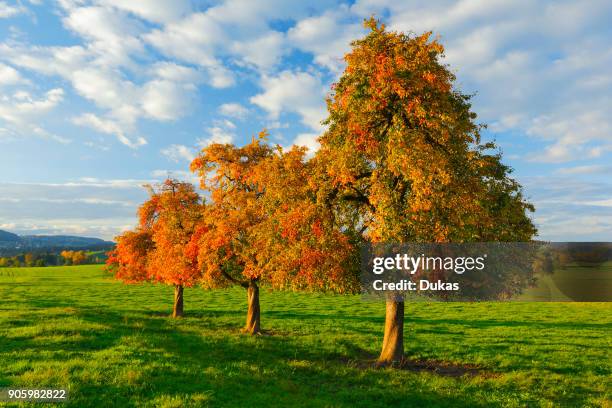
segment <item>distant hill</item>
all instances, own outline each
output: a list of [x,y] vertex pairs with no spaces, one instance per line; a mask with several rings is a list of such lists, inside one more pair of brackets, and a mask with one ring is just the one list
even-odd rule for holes
[[11,242],[19,242],[21,238],[17,235],[6,231],[0,230],[0,243]]
[[20,236],[6,231],[0,230],[0,256],[11,256],[19,253],[30,252],[52,252],[65,249],[74,250],[107,250],[113,248],[115,243],[97,238],[95,238],[61,235],[30,235]]

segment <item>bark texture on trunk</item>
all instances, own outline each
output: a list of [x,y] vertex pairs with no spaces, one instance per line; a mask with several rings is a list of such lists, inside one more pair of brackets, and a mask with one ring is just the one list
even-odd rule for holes
[[401,363],[404,352],[403,336],[404,318],[404,302],[391,299],[387,299],[386,304],[386,308],[385,327],[382,351],[377,364],[386,365],[391,365]]
[[260,333],[260,313],[259,292],[259,288],[256,281],[250,281],[247,289],[248,305],[248,309],[245,328],[244,329],[245,332],[253,335]]
[[173,312],[172,317],[182,317],[184,312],[183,305],[183,286],[181,285],[175,285],[174,296],[174,301]]

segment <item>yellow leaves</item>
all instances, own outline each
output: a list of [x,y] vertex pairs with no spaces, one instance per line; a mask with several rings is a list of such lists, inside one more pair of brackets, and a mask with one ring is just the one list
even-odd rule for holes
[[433,73],[428,71],[425,71],[422,76],[425,81],[431,84],[433,84],[436,80],[437,76]]
[[[317,154],[317,160],[324,165],[327,177],[323,197],[335,197],[338,211],[357,209],[360,219],[366,226],[365,238],[374,241],[390,239],[394,240],[441,241],[453,239],[471,239],[476,231],[486,229],[494,216],[503,223],[510,223],[510,215],[504,215],[493,203],[498,202],[486,180],[492,176],[507,180],[506,170],[500,167],[499,158],[485,155],[477,147],[472,151],[473,144],[478,142],[478,125],[472,122],[476,115],[470,111],[469,98],[452,89],[453,73],[438,60],[445,48],[427,32],[414,37],[399,33],[386,31],[371,18],[366,25],[371,31],[365,38],[354,42],[351,52],[346,56],[347,68],[335,86],[329,102],[328,130],[321,138],[321,148]],[[495,193],[512,197],[512,225],[525,220],[523,212],[526,207],[513,182]],[[526,220],[523,237],[532,232],[531,223]],[[362,194],[357,201],[354,194]]]
[[259,140],[263,140],[264,141],[268,140],[269,134],[268,130],[264,128],[258,134],[258,136]]
[[[83,263],[87,260],[87,255],[85,251],[73,251],[65,250],[60,253],[60,256],[64,258],[65,260],[69,260],[70,261],[72,265],[79,265]],[[32,257],[32,254],[26,254],[26,258],[28,256]]]
[[368,28],[372,31],[376,33],[380,33],[385,31],[385,25],[378,20],[373,15],[369,18],[364,20],[363,24],[364,28]]

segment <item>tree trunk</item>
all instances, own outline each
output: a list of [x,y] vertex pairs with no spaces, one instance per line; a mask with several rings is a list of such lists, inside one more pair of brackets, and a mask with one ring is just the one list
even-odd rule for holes
[[393,365],[401,362],[404,352],[403,336],[404,318],[404,302],[393,299],[387,299],[386,304],[386,311],[384,337],[382,351],[378,360],[378,364],[383,365]]
[[260,313],[259,292],[259,288],[256,281],[251,280],[247,288],[248,304],[248,309],[246,321],[246,325],[244,329],[244,332],[254,335],[260,333]]
[[183,305],[183,289],[184,289],[182,285],[175,285],[174,296],[174,304],[172,317],[176,318],[177,317],[182,317],[184,312]]

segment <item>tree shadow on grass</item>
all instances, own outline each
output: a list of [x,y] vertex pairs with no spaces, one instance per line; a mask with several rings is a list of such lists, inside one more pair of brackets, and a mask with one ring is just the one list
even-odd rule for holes
[[[440,392],[432,389],[423,373],[429,373],[444,377],[455,377],[440,372],[441,361],[432,370],[432,363],[416,360],[407,365],[410,386],[391,386],[402,380],[402,370],[375,370],[368,367],[355,367],[353,363],[374,358],[367,350],[341,338],[333,340],[339,346],[333,351],[317,348],[289,332],[271,330],[275,335],[254,337],[238,334],[239,328],[223,318],[236,317],[236,312],[216,309],[188,311],[184,319],[174,320],[154,312],[131,310],[121,311],[82,306],[68,299],[32,298],[25,302],[32,308],[70,308],[78,319],[98,325],[97,330],[70,330],[80,336],[75,340],[43,343],[25,335],[7,342],[0,338],[0,353],[15,355],[24,350],[49,362],[58,363],[77,357],[87,361],[102,358],[94,354],[126,346],[125,341],[135,337],[142,341],[138,349],[132,349],[118,367],[110,367],[102,380],[87,380],[88,367],[76,368],[71,372],[73,384],[72,406],[120,406],[141,404],[165,397],[176,397],[188,402],[192,395],[205,396],[198,404],[230,405],[238,406],[267,405],[274,406],[296,404],[314,406],[384,406],[395,405],[432,406],[495,406],[491,402],[483,401],[461,391],[451,398],[445,388],[460,389],[455,382],[464,380],[449,378]],[[318,314],[275,310],[264,312],[272,320],[334,320],[343,323],[347,331],[360,332],[357,322],[384,324],[384,318],[343,314]],[[431,325],[452,324],[478,328],[507,325],[508,321],[407,318],[407,325],[411,320]],[[511,384],[501,385],[507,399],[521,391]],[[585,402],[588,390],[574,398],[579,405]],[[590,325],[600,330],[603,325]],[[528,323],[539,326],[540,322]]]
[[[141,398],[152,398],[152,393],[158,396],[168,394],[179,395],[203,392],[212,396],[214,404],[246,405],[263,404],[276,406],[290,404],[294,399],[313,406],[354,405],[355,389],[348,394],[338,393],[338,389],[355,382],[349,368],[341,366],[330,369],[329,365],[336,365],[325,354],[312,348],[283,337],[253,337],[231,333],[217,337],[205,336],[175,327],[173,322],[165,322],[169,327],[164,336],[148,335],[149,318],[137,321],[139,326],[144,327],[143,335],[147,337],[151,350],[163,350],[165,361],[171,367],[161,375],[153,369],[147,373],[148,393],[141,394]],[[399,393],[417,405],[458,406],[457,401],[430,391],[415,391],[407,389]],[[358,405],[367,406],[397,402],[397,391],[379,394],[374,400],[367,391],[368,380],[362,384]],[[121,323],[121,317],[108,314],[83,315],[83,319],[112,323],[118,335],[125,335],[126,327]],[[465,400],[465,406],[483,406],[477,401]],[[134,391],[122,386],[117,395],[123,395]],[[291,392],[284,395],[277,390],[279,384]],[[102,390],[94,388],[91,395],[96,395]],[[373,372],[369,377],[380,377],[380,373]],[[300,364],[294,364],[296,357]],[[211,374],[205,374],[210,368]]]
[[[425,384],[417,390],[411,387],[389,388],[379,385],[395,373],[372,370],[356,379],[355,369],[333,358],[333,353],[318,350],[293,338],[283,336],[255,337],[237,334],[218,327],[207,329],[199,327],[193,319],[176,320],[154,316],[125,314],[98,308],[80,307],[72,302],[64,301],[53,306],[73,307],[78,321],[95,324],[98,328],[82,334],[74,341],[42,343],[25,335],[7,342],[3,341],[0,350],[8,356],[25,352],[40,356],[43,362],[56,364],[75,357],[96,364],[96,352],[109,351],[123,345],[126,338],[137,336],[143,340],[141,348],[132,350],[128,359],[119,363],[120,367],[111,367],[103,378],[95,381],[87,379],[88,366],[71,368],[71,400],[68,406],[123,406],[169,398],[178,398],[184,403],[242,406],[264,405],[275,406],[298,403],[307,406],[379,406],[410,402],[416,406],[486,406],[482,402],[464,394],[461,401],[430,389]],[[361,352],[345,343],[348,353]],[[35,301],[31,306],[42,307],[48,303]],[[189,399],[195,395],[202,397],[197,403]]]
[[[416,316],[408,316],[405,323],[415,322],[433,325],[458,325],[470,328],[509,327],[537,327],[544,328],[548,327],[553,328],[589,329],[608,330],[612,329],[612,323],[563,322],[554,322],[515,320],[473,319],[450,319],[446,318],[434,319],[423,318]],[[352,315],[328,313],[317,314],[311,313],[302,313],[295,311],[270,311],[265,314],[270,317],[281,318],[298,319],[321,320],[356,321],[384,324],[384,314],[379,317],[375,316]]]

